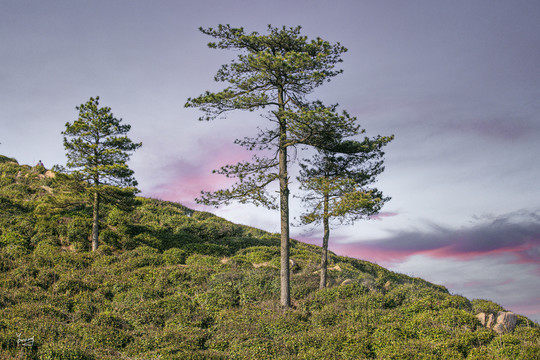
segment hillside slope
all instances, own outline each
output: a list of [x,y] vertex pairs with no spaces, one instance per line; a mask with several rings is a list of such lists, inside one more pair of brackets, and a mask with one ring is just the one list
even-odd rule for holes
[[91,211],[80,191],[84,186],[67,176],[17,164],[15,160],[0,156],[0,358],[5,359],[415,359],[540,359],[540,330],[536,324],[520,315],[513,331],[500,335],[480,324],[477,313],[495,314],[505,309],[487,300],[470,300],[450,293],[443,287],[393,272],[372,263],[331,254],[329,276],[332,284],[328,290],[318,290],[319,247],[295,241],[291,243],[292,272],[291,277],[293,308],[285,312],[279,309],[279,235],[232,223],[208,213],[193,211],[179,204],[138,197],[131,210],[103,207],[102,247],[95,253],[88,252]]

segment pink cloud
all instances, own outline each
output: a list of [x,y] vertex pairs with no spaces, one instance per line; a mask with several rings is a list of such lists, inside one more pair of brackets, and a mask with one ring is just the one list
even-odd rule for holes
[[189,207],[200,208],[202,207],[196,204],[194,199],[199,196],[202,190],[207,191],[212,191],[230,186],[235,181],[222,175],[212,173],[213,170],[217,170],[224,165],[231,164],[250,159],[253,154],[239,146],[231,143],[225,144],[215,140],[202,139],[198,141],[198,147],[193,152],[189,158],[179,158],[168,162],[160,172],[165,174],[165,181],[145,192],[145,196],[156,197],[165,200],[179,202]]
[[[329,250],[339,255],[357,258],[375,262],[386,263],[390,263],[402,260],[411,255],[409,252],[405,251],[384,249],[380,249],[369,244],[361,243],[345,243],[349,238],[345,236],[331,236],[329,246]],[[301,235],[299,236],[294,236],[294,239],[307,243],[319,246],[321,246],[322,240],[322,235],[317,236],[311,235],[309,236]]]
[[341,241],[331,238],[330,245],[331,250],[341,255],[352,256],[368,260],[387,264],[401,262],[414,255],[423,255],[433,258],[451,258],[466,261],[480,257],[503,257],[506,263],[537,265],[540,272],[540,225],[536,213],[520,211],[515,213],[500,216],[490,222],[467,228],[455,230],[433,225],[431,231],[419,231],[399,232],[386,239],[357,242],[351,242],[350,238]]
[[369,219],[378,220],[382,221],[384,218],[398,216],[399,214],[395,212],[380,212],[380,213],[370,216]]

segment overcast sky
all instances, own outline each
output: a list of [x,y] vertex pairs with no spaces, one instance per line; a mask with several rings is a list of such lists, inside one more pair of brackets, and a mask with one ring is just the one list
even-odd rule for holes
[[[340,43],[350,50],[342,57],[344,73],[316,90],[310,98],[338,104],[357,118],[370,136],[395,134],[395,140],[386,147],[386,170],[376,185],[392,198],[377,219],[332,229],[329,248],[339,254],[374,261],[388,268],[447,286],[452,293],[493,300],[506,308],[540,321],[540,166],[538,158],[540,150],[540,1],[501,1],[415,1],[296,1],[137,1],[133,0],[79,1],[0,0],[0,154],[16,158],[22,164],[66,164],[60,131],[77,118],[76,106],[99,94],[102,106],[110,106],[117,117],[132,125],[131,139],[144,142],[131,161],[142,195],[175,201],[198,209],[193,200],[201,190],[216,190],[228,183],[210,170],[248,158],[252,155],[232,143],[236,137],[253,136],[266,121],[256,114],[232,113],[225,119],[198,123],[199,110],[183,108],[186,99],[223,86],[212,81],[218,67],[234,58],[235,53],[205,47],[211,39],[197,29],[226,23],[264,34],[267,25],[301,26],[305,35]],[[279,213],[249,206],[235,205],[209,210],[230,220],[275,232],[279,231]],[[321,229],[293,228],[293,237],[320,245]],[[292,212],[295,217],[303,209],[293,200]]]

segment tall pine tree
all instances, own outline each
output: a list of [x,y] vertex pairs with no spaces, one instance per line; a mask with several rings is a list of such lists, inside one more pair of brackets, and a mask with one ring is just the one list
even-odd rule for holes
[[[143,144],[135,143],[125,135],[132,129],[129,124],[121,124],[122,120],[114,117],[109,107],[99,107],[99,97],[95,97],[75,108],[79,111],[78,119],[72,123],[67,122],[65,131],[61,132],[64,136],[64,146],[67,151],[66,155],[68,159],[67,167],[73,169],[72,174],[76,177],[89,183],[93,200],[92,248],[93,252],[98,248],[99,230],[99,215],[100,201],[109,198],[111,194],[115,197],[123,197],[135,194],[137,182],[133,176],[133,172],[127,164],[131,154]],[[124,188],[124,191],[115,191],[115,188]]]
[[215,93],[208,91],[198,97],[188,99],[185,107],[197,107],[206,113],[200,120],[212,120],[232,110],[268,110],[267,118],[272,126],[259,132],[256,137],[235,141],[250,150],[270,150],[275,156],[253,156],[252,161],[225,166],[216,172],[238,180],[231,188],[214,192],[203,192],[199,202],[206,204],[217,205],[235,200],[242,203],[249,202],[271,208],[277,208],[275,198],[267,190],[267,185],[275,181],[279,181],[279,202],[281,229],[281,305],[285,308],[290,307],[289,260],[289,176],[288,166],[290,162],[289,149],[298,145],[325,146],[323,139],[328,139],[333,132],[354,135],[358,129],[353,119],[347,113],[337,114],[334,106],[328,107],[319,102],[308,101],[305,96],[343,71],[335,68],[346,49],[338,43],[332,44],[319,38],[310,41],[299,33],[302,28],[275,28],[268,25],[268,34],[264,35],[254,32],[247,34],[243,28],[234,28],[228,25],[219,25],[217,29],[199,29],[204,33],[218,40],[209,44],[209,48],[237,50],[240,54],[229,64],[222,65],[215,76],[215,81],[229,83],[223,90]]

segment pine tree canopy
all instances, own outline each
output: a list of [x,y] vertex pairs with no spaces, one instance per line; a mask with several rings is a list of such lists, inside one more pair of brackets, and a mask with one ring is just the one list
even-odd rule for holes
[[128,167],[127,163],[132,152],[143,144],[134,142],[125,135],[132,129],[130,125],[121,123],[122,119],[118,119],[113,116],[109,107],[99,107],[99,97],[92,98],[86,103],[76,107],[79,112],[78,119],[72,123],[66,123],[66,130],[62,133],[64,137],[64,146],[67,152],[67,167],[73,169],[72,174],[95,186],[106,185],[125,187],[136,186],[137,182],[133,176],[133,171]]
[[310,93],[317,87],[343,71],[335,68],[336,64],[342,62],[340,55],[348,50],[338,43],[333,45],[319,38],[310,41],[300,34],[301,27],[289,28],[276,28],[268,26],[269,35],[261,35],[256,32],[247,35],[242,28],[233,28],[229,25],[219,25],[217,29],[210,28],[206,29],[200,28],[203,33],[211,36],[219,40],[208,44],[210,48],[238,50],[240,53],[236,60],[222,66],[214,77],[216,81],[229,83],[230,86],[217,93],[208,92],[194,99],[189,98],[186,107],[199,107],[206,113],[199,120],[211,120],[228,111],[239,109],[252,111],[272,105],[289,108],[301,108],[305,106],[305,95]]
[[219,25],[217,29],[199,29],[204,33],[219,40],[209,44],[209,48],[236,50],[240,52],[236,60],[222,66],[214,77],[216,81],[229,83],[228,87],[217,93],[206,92],[195,98],[189,98],[185,107],[199,107],[205,114],[198,120],[212,120],[234,110],[247,110],[252,111],[270,108],[267,118],[275,126],[259,130],[256,136],[236,140],[236,143],[250,150],[265,150],[274,156],[261,157],[256,155],[249,161],[223,167],[215,172],[237,179],[237,183],[228,189],[202,193],[199,202],[215,206],[235,200],[241,203],[249,202],[271,208],[277,208],[276,197],[266,191],[266,186],[279,178],[279,157],[287,148],[302,145],[308,145],[322,148],[331,146],[334,137],[352,136],[358,132],[357,120],[346,112],[337,113],[337,105],[325,106],[319,101],[308,101],[306,97],[317,87],[343,71],[335,66],[342,61],[340,56],[347,50],[338,43],[333,45],[319,38],[310,41],[300,34],[301,27],[287,28],[275,28],[268,25],[268,35],[261,35],[256,32],[247,35],[242,28],[233,28],[228,25]]
[[375,182],[378,175],[384,171],[383,160],[384,153],[381,149],[392,140],[394,136],[378,136],[371,139],[366,137],[363,141],[347,140],[335,143],[332,151],[323,149],[311,158],[302,160],[299,179],[302,189],[307,193],[301,197],[309,209],[301,216],[301,223],[308,224],[319,222],[324,219],[336,218],[340,223],[347,223],[366,218],[379,212],[382,207],[390,198],[384,197],[381,191],[368,186]]

